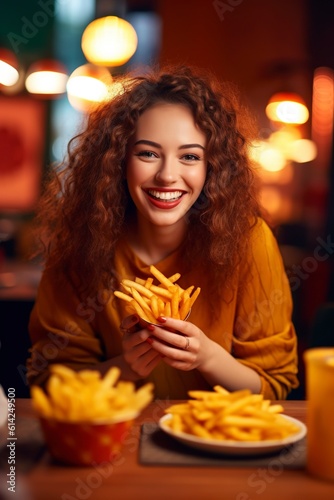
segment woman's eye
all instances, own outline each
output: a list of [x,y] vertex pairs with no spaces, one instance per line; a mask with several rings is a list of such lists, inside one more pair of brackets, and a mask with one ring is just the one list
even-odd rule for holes
[[156,158],[157,156],[154,152],[144,150],[146,151],[141,151],[137,153],[136,152],[136,156],[140,157],[149,158]]
[[194,154],[185,154],[187,155],[183,155],[182,158],[183,159],[190,162],[193,161],[197,161],[201,159],[196,155]]

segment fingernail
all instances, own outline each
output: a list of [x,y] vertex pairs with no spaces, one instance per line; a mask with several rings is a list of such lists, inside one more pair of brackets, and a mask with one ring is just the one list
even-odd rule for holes
[[146,342],[150,344],[151,346],[153,343],[153,339],[150,337],[149,336],[146,340]]
[[149,324],[148,326],[147,324],[147,329],[151,331],[154,331],[155,330],[155,326],[151,324]]
[[167,321],[166,317],[160,316],[157,318],[160,323],[165,323]]

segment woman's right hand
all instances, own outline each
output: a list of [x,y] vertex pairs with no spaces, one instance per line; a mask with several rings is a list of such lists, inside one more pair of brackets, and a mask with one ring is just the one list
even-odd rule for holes
[[150,344],[150,331],[146,328],[143,329],[139,322],[139,317],[134,314],[125,318],[122,322],[120,328],[123,333],[122,346],[124,359],[131,369],[137,374],[139,378],[144,378],[148,376],[161,360],[162,356],[153,349]]

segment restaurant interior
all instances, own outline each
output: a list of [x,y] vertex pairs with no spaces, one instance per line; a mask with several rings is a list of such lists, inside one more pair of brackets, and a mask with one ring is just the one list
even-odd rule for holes
[[[185,64],[207,69],[220,79],[233,82],[258,124],[258,137],[251,152],[261,183],[260,197],[278,241],[290,283],[294,304],[293,318],[299,342],[299,388],[292,391],[291,399],[305,399],[303,351],[310,346],[334,345],[334,268],[333,264],[334,200],[333,128],[334,26],[334,3],[328,0],[129,0],[18,0],[2,3],[0,9],[0,338],[0,385],[17,387],[17,397],[29,397],[29,391],[25,377],[25,362],[30,344],[27,327],[42,269],[41,260],[30,257],[35,247],[31,228],[45,173],[64,158],[68,141],[79,129],[94,103],[104,99],[104,90],[116,76],[131,71],[140,75],[156,65]],[[112,36],[121,37],[129,52],[112,54],[113,59],[96,60],[89,43],[103,27],[95,23],[89,33],[87,28],[93,21],[110,16],[123,20],[128,32]],[[75,77],[94,79],[99,96],[84,94],[75,87]],[[43,89],[43,73],[59,75],[59,88],[48,83]],[[9,76],[4,71],[9,65],[12,71]],[[109,25],[110,32],[117,27]]]

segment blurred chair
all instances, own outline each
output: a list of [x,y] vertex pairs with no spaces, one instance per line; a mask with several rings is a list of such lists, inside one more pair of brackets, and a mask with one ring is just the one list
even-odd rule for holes
[[6,395],[9,387],[14,388],[16,397],[26,398],[30,396],[29,387],[26,378],[26,363],[31,345],[28,329],[28,324],[31,310],[34,304],[34,300],[13,300],[0,300],[0,383]]
[[318,308],[315,314],[313,322],[311,326],[310,332],[309,343],[308,347],[334,347],[334,302],[325,303]]

